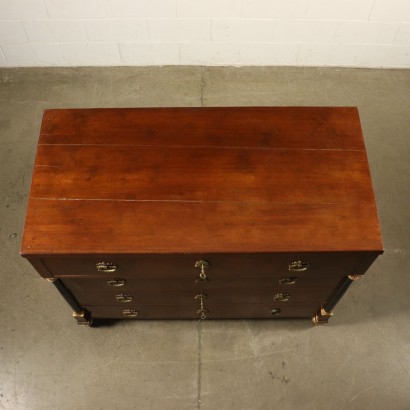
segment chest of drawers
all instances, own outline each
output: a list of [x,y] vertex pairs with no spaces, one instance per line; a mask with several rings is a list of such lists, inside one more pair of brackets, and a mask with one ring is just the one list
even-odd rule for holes
[[335,305],[352,282],[363,275],[383,249],[377,213],[357,108],[348,107],[230,107],[220,108],[73,109],[45,111],[35,163],[21,252],[45,279],[53,283],[73,309],[78,323],[89,324],[100,318],[170,319],[221,318],[311,318],[317,324],[327,322]]

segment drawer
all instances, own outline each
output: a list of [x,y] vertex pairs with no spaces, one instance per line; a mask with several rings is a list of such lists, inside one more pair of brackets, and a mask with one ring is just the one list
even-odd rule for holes
[[361,252],[331,252],[329,253],[282,253],[260,254],[219,254],[197,255],[188,254],[170,255],[143,255],[115,257],[107,255],[98,257],[46,257],[41,259],[53,276],[82,276],[108,274],[112,276],[130,276],[138,278],[185,278],[197,278],[201,270],[200,266],[195,267],[198,261],[204,260],[209,262],[209,266],[204,268],[204,272],[209,279],[224,277],[271,277],[275,275],[288,275],[286,274],[340,276],[352,273],[365,255]]
[[[263,304],[235,305],[222,305],[210,306],[206,316],[209,319],[241,319],[264,318],[269,319],[292,318],[312,318],[319,308],[317,304],[312,303],[304,304],[299,304],[285,305]],[[139,308],[134,308],[111,306],[85,306],[87,310],[91,312],[91,316],[96,319],[100,318],[109,319],[122,319],[126,318],[133,319],[198,319],[199,315],[196,309],[184,306],[143,306]],[[127,315],[127,308],[132,312],[128,313],[136,317],[124,316],[124,310]],[[276,313],[272,314],[272,309],[276,309]]]
[[[295,303],[312,302],[319,304],[323,304],[331,294],[334,288],[330,287],[306,288],[295,288],[291,290],[280,287],[274,287],[256,288],[233,290],[214,289],[208,292],[205,288],[203,291],[205,305],[244,304],[269,304],[276,303],[282,305]],[[127,292],[120,291],[116,292],[112,291],[97,291],[91,292],[83,291],[73,292],[78,302],[82,305],[115,305],[129,307],[134,307],[155,305],[162,306],[179,305],[199,307],[199,300],[196,296],[202,293],[200,290],[193,291],[172,291],[166,288],[156,290],[152,289],[144,291],[134,289]]]
[[309,274],[305,272],[283,275],[272,273],[270,278],[259,278],[240,277],[236,278],[228,277],[219,277],[201,281],[195,278],[173,278],[175,279],[163,278],[153,279],[129,277],[130,276],[116,277],[103,276],[85,277],[80,276],[68,277],[60,277],[65,286],[74,292],[79,291],[101,291],[113,289],[113,291],[124,290],[140,290],[149,291],[159,289],[166,289],[170,291],[187,291],[194,292],[198,291],[202,288],[207,291],[212,292],[217,290],[236,291],[242,291],[252,289],[279,288],[287,292],[292,289],[302,287],[335,287],[343,276],[339,275],[315,274]]

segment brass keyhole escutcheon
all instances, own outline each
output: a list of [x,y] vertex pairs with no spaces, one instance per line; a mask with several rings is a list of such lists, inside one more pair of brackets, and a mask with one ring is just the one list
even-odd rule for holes
[[281,309],[277,308],[275,308],[271,310],[271,314],[274,315],[276,315],[280,313],[281,311]]
[[197,312],[199,315],[200,313],[200,318],[201,320],[205,320],[207,316],[206,315],[209,311],[204,305],[204,299],[207,298],[207,295],[203,293],[202,293],[195,296],[194,299],[199,299],[200,301],[200,308]]
[[200,261],[196,261],[195,266],[196,268],[200,268],[199,278],[203,281],[208,279],[205,271],[205,269],[209,267],[210,263],[204,260],[198,260]]

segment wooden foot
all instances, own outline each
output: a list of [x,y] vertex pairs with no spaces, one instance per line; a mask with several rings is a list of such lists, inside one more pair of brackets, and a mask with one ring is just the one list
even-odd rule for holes
[[321,307],[319,311],[317,312],[315,316],[312,317],[312,322],[316,325],[327,324],[329,319],[333,316],[333,312],[328,312],[324,309],[326,308]]
[[77,312],[74,311],[72,315],[77,320],[77,324],[81,325],[92,326],[92,320],[90,317],[89,313],[85,311]]

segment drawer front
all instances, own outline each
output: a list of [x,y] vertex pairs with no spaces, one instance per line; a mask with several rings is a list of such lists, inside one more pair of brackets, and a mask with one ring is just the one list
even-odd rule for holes
[[[283,287],[259,288],[255,287],[250,289],[232,290],[215,289],[209,292],[205,289],[202,291],[204,302],[216,305],[231,304],[262,304],[277,303],[282,305],[286,304],[306,302],[315,302],[319,304],[323,304],[331,294],[333,288],[324,287],[314,288],[295,288],[291,290]],[[141,306],[160,305],[171,306],[169,305],[199,306],[199,296],[201,293],[200,289],[194,291],[172,291],[163,287],[162,289],[156,289],[144,290],[132,289],[128,291],[89,291],[91,292],[83,291],[73,292],[78,302],[82,305],[114,305],[130,307]]]
[[255,289],[277,289],[284,292],[292,291],[295,289],[306,287],[335,287],[343,276],[321,275],[315,275],[304,273],[286,275],[272,274],[270,278],[250,278],[242,277],[236,278],[222,277],[210,279],[203,281],[193,278],[177,278],[171,279],[165,278],[151,279],[130,277],[126,276],[120,277],[99,276],[93,277],[60,277],[66,287],[74,292],[106,291],[111,290],[115,292],[136,290],[149,292],[155,290],[182,291],[187,291],[193,293],[202,290],[212,293],[219,290],[237,292],[249,291]]
[[[312,318],[320,306],[314,303],[304,304],[301,303],[284,306],[275,304],[267,305],[260,304],[238,305],[210,305],[207,307],[209,311],[206,314],[206,318],[213,319],[249,319],[264,318],[269,319],[292,318]],[[199,319],[199,315],[196,310],[185,306],[143,306],[139,308],[135,308],[111,306],[85,306],[88,311],[90,311],[93,318],[116,319],[184,319]]]
[[[270,254],[222,254],[200,255],[141,255],[126,257],[101,256],[97,258],[79,257],[50,257],[41,259],[53,276],[89,276],[106,274],[112,276],[144,278],[198,278],[201,273],[210,279],[222,277],[264,277],[281,276],[293,274],[297,276],[340,276],[350,274],[359,264],[365,254],[351,252],[349,253],[292,253]],[[209,266],[200,265],[202,260],[208,262]]]

